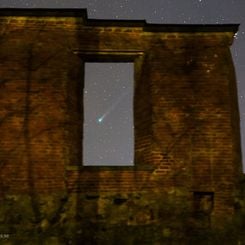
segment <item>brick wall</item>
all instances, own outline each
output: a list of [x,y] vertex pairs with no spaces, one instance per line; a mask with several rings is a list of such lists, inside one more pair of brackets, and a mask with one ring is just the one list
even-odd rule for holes
[[[191,208],[195,193],[212,193],[213,201],[212,217],[232,213],[237,180],[241,174],[239,124],[235,78],[229,47],[232,42],[236,26],[162,26],[147,25],[143,22],[117,22],[89,21],[82,17],[57,15],[55,11],[46,17],[26,16],[28,12],[17,11],[19,16],[9,16],[3,10],[0,19],[1,28],[0,77],[0,127],[1,133],[0,164],[0,175],[1,195],[19,194],[72,193],[105,193],[109,194],[150,193],[175,194],[177,208],[181,206],[176,193],[182,192],[182,202],[186,202]],[[94,59],[109,56],[111,60],[123,58],[135,61],[135,99],[134,104],[135,138],[135,167],[82,167],[82,151],[81,146],[83,114],[82,98],[84,63],[90,56]]]

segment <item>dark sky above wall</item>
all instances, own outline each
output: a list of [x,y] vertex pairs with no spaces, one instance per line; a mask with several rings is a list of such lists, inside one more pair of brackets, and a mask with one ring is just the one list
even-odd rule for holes
[[[154,23],[201,24],[212,24],[235,23],[241,24],[238,32],[235,36],[235,40],[232,49],[233,58],[236,70],[238,88],[241,123],[241,134],[243,155],[245,156],[245,1],[243,0],[157,0],[72,0],[0,0],[0,8],[4,8],[8,7],[12,8],[87,8],[89,18],[106,19],[144,19],[149,23]],[[109,114],[107,119],[112,118],[115,112],[120,109],[120,102],[117,97],[111,101],[107,110],[110,110],[110,106],[116,105]],[[128,153],[128,159],[123,160],[130,162],[131,157]],[[122,100],[131,94],[122,95]],[[123,90],[118,93],[119,98]],[[244,158],[244,167],[245,165],[245,157]],[[97,118],[101,118],[99,114]]]

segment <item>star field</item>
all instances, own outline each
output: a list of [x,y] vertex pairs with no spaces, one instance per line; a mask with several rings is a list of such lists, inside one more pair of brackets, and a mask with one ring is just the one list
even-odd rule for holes
[[[245,0],[154,0],[102,0],[40,0],[0,0],[0,8],[12,7],[19,8],[87,8],[89,18],[104,19],[145,19],[148,23],[152,23],[201,24],[213,24],[236,23],[241,23],[239,31],[235,36],[234,43],[232,47],[232,51],[233,59],[236,71],[238,91],[240,111],[241,127],[242,149],[245,155],[245,11]],[[103,89],[98,87],[101,93],[106,95],[102,97],[106,105],[101,107],[101,111],[95,111],[94,118],[98,120],[117,99],[109,97],[109,91],[103,92]],[[120,117],[116,112],[122,110],[119,103],[102,121],[99,125],[105,127],[106,123],[119,117],[127,125],[127,120]],[[131,156],[124,155],[122,161],[126,162],[130,162]],[[117,131],[119,138],[124,134],[124,129],[122,128]],[[112,152],[118,150],[111,148]],[[99,123],[95,119],[95,123]],[[113,126],[109,124],[107,127]],[[244,164],[245,167],[245,159]]]

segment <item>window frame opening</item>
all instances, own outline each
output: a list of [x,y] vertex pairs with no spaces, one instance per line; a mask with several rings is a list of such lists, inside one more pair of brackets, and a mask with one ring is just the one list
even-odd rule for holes
[[[150,134],[152,125],[151,116],[151,106],[148,100],[143,99],[140,94],[144,91],[146,96],[151,96],[149,93],[149,89],[144,88],[149,86],[143,82],[146,71],[144,68],[146,56],[144,51],[138,50],[92,50],[92,51],[77,49],[72,52],[79,58],[76,70],[79,69],[79,79],[75,81],[73,80],[77,89],[71,93],[77,97],[77,104],[80,109],[78,114],[79,122],[81,122],[76,129],[71,128],[71,133],[72,137],[76,138],[76,146],[73,144],[69,146],[71,154],[66,165],[66,171],[72,171],[77,170],[102,171],[106,170],[111,171],[131,170],[135,171],[140,170],[149,171],[153,171],[154,167],[151,163],[151,145],[150,141],[148,146],[144,144],[145,148],[143,152],[141,143],[142,135],[142,125],[144,129],[147,124],[147,134]],[[84,66],[85,62],[134,62],[134,100],[133,104],[134,118],[134,159],[133,166],[83,166],[83,147],[82,143],[83,135],[83,124],[84,120],[83,115],[83,92],[77,92],[79,91],[83,91],[84,87]],[[142,102],[144,104],[143,107],[145,107],[149,116],[147,123],[145,120],[144,115],[141,115]],[[145,131],[143,137],[145,137]]]
[[[144,53],[143,51],[126,50],[120,51],[122,50],[108,50],[94,51],[74,50],[74,54],[78,55],[82,61],[82,74],[83,78],[82,85],[82,90],[84,89],[85,81],[85,62],[96,62],[121,63],[125,62],[126,63],[133,63],[134,70],[133,73],[133,81],[134,85],[133,98],[135,94],[135,89],[137,86],[138,81],[141,74],[141,69],[143,61]],[[136,159],[137,154],[135,150],[136,145],[135,136],[135,127],[134,129],[134,147],[133,152],[134,150],[134,156],[133,163],[130,165],[125,166],[125,165],[116,166],[84,165],[83,162],[83,140],[81,141],[82,153],[80,159],[79,168],[91,168],[96,170],[101,169],[119,170],[122,169],[134,169],[138,167]],[[82,98],[81,108],[82,114],[84,109],[83,100],[83,93]],[[135,124],[135,113],[133,115],[133,121]],[[134,113],[134,108],[135,104],[133,100],[133,113]],[[84,134],[82,128],[82,139]],[[82,118],[82,119],[84,123],[84,118]]]
[[[130,62],[126,60],[119,60],[112,62],[105,60],[99,62],[95,61],[84,61],[84,75],[83,98],[83,135],[82,148],[83,154],[82,165],[85,167],[91,166],[100,167],[130,167],[134,166],[134,111],[133,107],[134,97],[134,87],[135,83],[134,78],[134,62]],[[102,75],[106,76],[108,80],[115,79],[116,76],[119,80],[117,86],[112,84],[108,87],[108,81],[102,80]],[[111,106],[103,101],[108,93],[115,99]],[[127,82],[123,82],[123,73],[119,70],[128,68],[129,70],[128,76],[126,76]],[[111,120],[110,119],[115,113],[120,120]],[[123,137],[123,134],[120,135],[120,130],[127,130],[124,131],[128,138]],[[90,70],[94,65],[94,75],[89,74]],[[104,113],[97,114],[95,111],[100,111],[99,107],[103,109]],[[113,68],[115,73],[113,77],[109,68]],[[126,96],[128,101],[126,103],[122,103]],[[87,75],[93,76],[92,81]],[[94,109],[93,111],[90,110],[91,104]],[[118,106],[120,111],[114,109]],[[97,91],[99,86],[101,92]],[[121,85],[125,83],[125,87]],[[106,95],[104,93],[109,90]],[[124,112],[126,108],[127,113]],[[109,120],[107,120],[107,115]]]

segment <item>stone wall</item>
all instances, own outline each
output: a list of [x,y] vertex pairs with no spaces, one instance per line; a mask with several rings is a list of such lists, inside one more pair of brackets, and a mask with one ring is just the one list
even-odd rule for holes
[[[1,215],[0,234],[11,234],[5,243],[11,242],[11,238],[28,245],[30,236],[34,236],[30,244],[75,244],[85,240],[89,244],[112,244],[119,241],[124,244],[158,244],[184,241],[187,245],[193,237],[187,232],[219,226],[221,220],[229,220],[233,217],[235,198],[241,171],[239,124],[235,76],[229,48],[237,29],[236,25],[191,26],[185,25],[151,25],[141,21],[103,21],[87,20],[85,10],[0,10],[1,44],[0,59],[1,63],[0,76],[0,128],[1,132],[0,165],[0,179]],[[135,127],[135,162],[133,167],[82,167],[82,150],[83,100],[82,96],[84,73],[84,61],[133,61],[135,65],[134,117]]]

